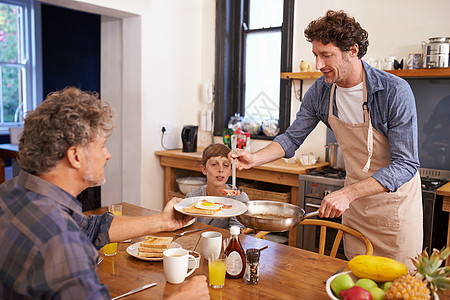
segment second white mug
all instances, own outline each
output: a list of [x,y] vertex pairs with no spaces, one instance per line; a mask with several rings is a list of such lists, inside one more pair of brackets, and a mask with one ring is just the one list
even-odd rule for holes
[[220,232],[212,231],[206,231],[208,232],[203,232],[201,235],[201,247],[203,254],[203,256],[206,260],[214,254],[217,255],[220,253],[222,244],[222,235]]
[[178,248],[173,248],[163,251],[163,265],[164,273],[168,282],[174,284],[179,284],[183,282],[185,278],[191,275],[195,271],[195,267],[188,272],[188,264],[190,259],[195,261],[195,257],[189,254],[187,250]]

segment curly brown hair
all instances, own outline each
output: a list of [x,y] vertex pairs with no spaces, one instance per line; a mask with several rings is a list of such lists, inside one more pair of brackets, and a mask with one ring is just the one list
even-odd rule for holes
[[97,93],[85,92],[73,87],[67,87],[63,90],[50,93],[44,101],[33,111],[29,112],[25,120],[24,127],[19,143],[18,162],[25,171],[37,175],[50,171],[65,155],[70,146],[85,146],[99,136],[109,136],[114,128],[115,114],[114,110],[107,102],[100,100]]
[[358,44],[359,47],[358,58],[362,58],[366,54],[369,43],[368,38],[368,32],[362,28],[358,22],[353,17],[349,17],[344,11],[338,11],[328,10],[325,16],[310,22],[304,32],[306,38],[308,42],[319,41],[324,44],[332,43],[343,51],[348,51],[352,45]]
[[206,164],[208,160],[212,157],[227,157],[229,152],[231,151],[229,147],[225,145],[220,143],[215,143],[217,144],[211,144],[205,148],[202,154],[202,165],[206,167]]

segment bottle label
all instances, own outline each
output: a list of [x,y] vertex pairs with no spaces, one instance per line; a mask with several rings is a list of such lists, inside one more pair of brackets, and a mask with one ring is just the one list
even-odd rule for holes
[[228,256],[226,260],[226,269],[227,273],[233,276],[240,274],[243,268],[243,263],[240,254],[236,251],[232,251]]
[[248,282],[250,281],[251,275],[250,265],[247,262],[246,267],[246,268],[244,276],[245,281]]

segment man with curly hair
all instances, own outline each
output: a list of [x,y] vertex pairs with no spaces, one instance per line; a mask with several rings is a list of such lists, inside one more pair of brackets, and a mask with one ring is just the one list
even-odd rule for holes
[[[75,88],[66,88],[61,91],[51,93],[41,105],[27,116],[19,144],[18,161],[22,168],[18,176],[0,185],[0,242],[2,246],[0,258],[0,299],[110,299],[109,290],[105,285],[100,284],[96,271],[99,250],[106,244],[157,232],[175,230],[186,224],[190,220],[174,211],[174,203],[182,199],[174,199],[167,204],[162,213],[153,216],[137,217],[115,216],[110,213],[86,217],[76,196],[86,188],[103,184],[105,180],[104,167],[111,156],[105,144],[114,127],[114,112],[107,102],[100,100],[96,94],[83,92]],[[205,276],[196,276],[172,295],[173,299],[181,297],[188,299],[210,299]]]
[[[291,158],[320,120],[326,124],[334,133],[344,156],[346,174],[345,187],[324,197],[319,212],[320,217],[329,218],[342,216],[342,222],[366,235],[374,246],[374,254],[393,258],[413,267],[409,258],[414,257],[422,250],[423,228],[421,191],[419,171],[417,119],[414,96],[409,85],[405,80],[370,66],[361,59],[367,52],[368,43],[368,34],[355,19],[343,12],[329,10],[325,16],[311,22],[305,30],[306,39],[312,43],[312,51],[316,58],[316,68],[324,75],[317,79],[305,94],[301,107],[292,125],[282,134],[266,147],[252,154],[239,150],[236,155],[239,169],[254,167],[282,157]],[[352,237],[344,235],[345,252],[348,259],[365,252],[364,246]]]

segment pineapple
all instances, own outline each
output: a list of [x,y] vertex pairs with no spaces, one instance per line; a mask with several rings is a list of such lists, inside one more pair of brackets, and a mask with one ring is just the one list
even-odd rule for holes
[[408,275],[403,275],[395,280],[386,292],[385,297],[386,300],[398,300],[402,299],[405,300],[409,299],[420,300],[426,300],[431,299],[430,295],[430,291],[425,283],[418,278],[414,276]]
[[450,248],[439,251],[435,248],[431,256],[429,256],[425,249],[421,255],[412,260],[416,270],[412,275],[404,275],[394,281],[386,292],[385,299],[387,300],[402,299],[432,299],[437,291],[442,291],[446,289],[450,289],[450,267],[440,267],[442,263],[450,254]]

